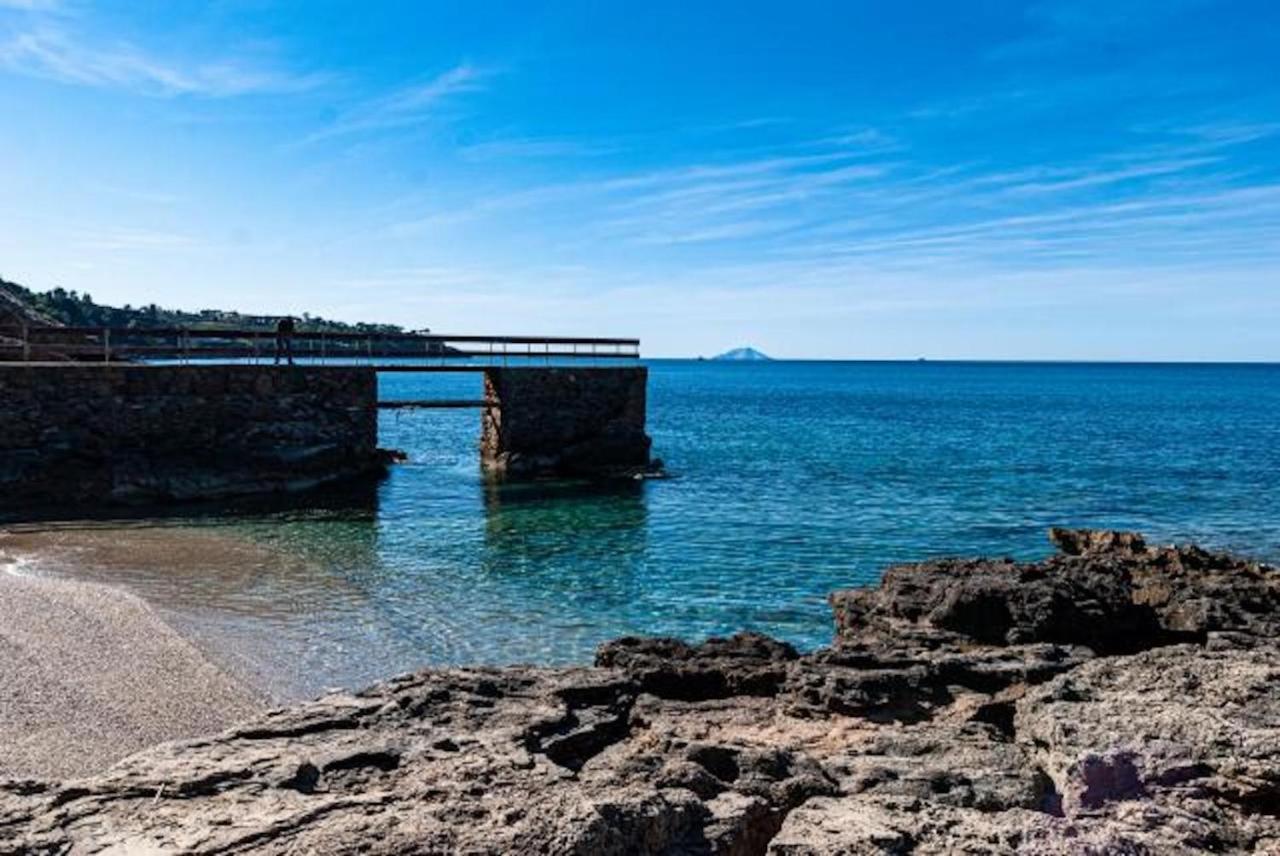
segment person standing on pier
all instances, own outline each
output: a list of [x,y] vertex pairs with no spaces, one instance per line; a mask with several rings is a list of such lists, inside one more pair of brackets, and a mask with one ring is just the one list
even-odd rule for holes
[[293,337],[296,329],[295,324],[295,319],[288,315],[279,319],[276,326],[275,364],[279,366],[282,355],[287,358],[288,365],[294,365],[293,352]]

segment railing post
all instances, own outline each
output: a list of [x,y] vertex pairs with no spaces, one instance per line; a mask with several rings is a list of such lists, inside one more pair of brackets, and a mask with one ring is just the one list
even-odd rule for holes
[[22,326],[23,356],[23,362],[30,362],[30,352],[29,329],[28,325],[24,322]]
[[102,335],[104,354],[104,363],[110,363],[111,359],[110,344],[110,328],[103,328]]

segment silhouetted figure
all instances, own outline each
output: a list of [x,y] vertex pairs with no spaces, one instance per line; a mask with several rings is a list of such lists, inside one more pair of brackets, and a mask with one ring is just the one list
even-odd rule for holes
[[287,316],[280,319],[276,326],[275,364],[280,365],[282,355],[287,359],[289,365],[294,365],[293,352],[293,338],[295,331],[295,319]]

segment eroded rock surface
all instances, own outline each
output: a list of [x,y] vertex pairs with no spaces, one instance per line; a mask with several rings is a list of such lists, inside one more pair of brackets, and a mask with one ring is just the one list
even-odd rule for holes
[[0,853],[343,853],[748,854],[913,853],[1280,853],[1280,653],[1274,638],[1280,611],[1280,574],[1275,569],[1194,548],[1150,548],[1133,534],[1054,532],[1064,554],[1033,565],[1001,560],[952,560],[892,568],[880,588],[834,594],[838,633],[833,647],[808,654],[763,636],[745,634],[695,645],[665,639],[622,639],[602,647],[596,668],[429,670],[273,713],[210,739],[169,744],[130,757],[104,775],[78,781],[0,783]]
[[878,587],[833,593],[838,635],[857,639],[870,633],[895,634],[924,630],[947,631],[990,645],[1036,642],[1083,645],[1100,654],[1130,653],[1177,642],[1203,642],[1209,631],[1240,630],[1265,638],[1280,633],[1280,579],[1272,568],[1226,554],[1209,552],[1193,546],[1149,548],[1137,534],[1055,529],[1049,535],[1065,552],[1038,563],[1017,563],[1010,559],[949,559],[889,568]]

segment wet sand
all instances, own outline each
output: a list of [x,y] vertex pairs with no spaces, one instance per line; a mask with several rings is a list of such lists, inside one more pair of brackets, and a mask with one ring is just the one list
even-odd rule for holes
[[217,732],[263,708],[264,698],[212,662],[172,628],[144,600],[118,589],[93,583],[22,576],[0,567],[0,734],[0,778],[67,778],[98,772],[131,753],[159,742]]
[[[386,643],[375,631],[350,619],[369,598],[359,574],[341,572],[354,567],[362,573],[375,573],[377,562],[370,545],[358,539],[337,538],[337,544],[297,537],[290,523],[250,526],[139,519],[122,521],[75,521],[0,525],[0,574],[5,561],[18,565],[26,576],[104,585],[138,596],[167,625],[219,667],[277,705],[302,700],[339,686],[355,687],[386,676],[380,671],[342,669],[362,660],[358,652]],[[406,656],[406,670],[420,664]]]

